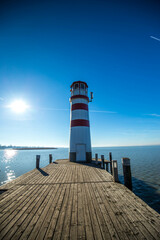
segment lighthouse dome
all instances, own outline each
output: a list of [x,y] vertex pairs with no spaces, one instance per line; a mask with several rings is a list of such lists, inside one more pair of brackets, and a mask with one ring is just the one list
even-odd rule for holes
[[87,83],[86,83],[82,81],[75,81],[75,83],[74,81],[70,87],[71,87],[71,96],[78,95],[83,95],[88,96],[88,87]]

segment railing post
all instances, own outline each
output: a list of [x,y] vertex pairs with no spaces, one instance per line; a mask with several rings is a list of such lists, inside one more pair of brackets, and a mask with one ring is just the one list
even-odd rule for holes
[[36,168],[39,169],[40,159],[40,155],[36,155]]
[[52,162],[52,154],[49,154],[49,164],[53,163]]
[[131,174],[130,159],[128,158],[122,158],[123,173],[124,175],[124,185],[129,189],[132,191],[132,178]]
[[108,171],[108,162],[104,163],[106,164],[106,171]]
[[101,155],[101,168],[104,169],[104,155]]
[[97,166],[98,164],[98,154],[95,154],[95,162]]
[[114,182],[119,182],[118,175],[118,167],[117,160],[113,160],[112,163],[112,170]]
[[110,171],[112,175],[112,154],[113,153],[109,152],[109,156],[110,166]]

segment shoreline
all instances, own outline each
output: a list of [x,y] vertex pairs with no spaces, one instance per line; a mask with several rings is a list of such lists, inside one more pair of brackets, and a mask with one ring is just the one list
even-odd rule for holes
[[[57,148],[43,147],[38,148],[34,147],[32,148],[11,148],[8,150],[46,150],[53,149],[57,149]],[[6,149],[7,149],[7,148],[6,147]]]

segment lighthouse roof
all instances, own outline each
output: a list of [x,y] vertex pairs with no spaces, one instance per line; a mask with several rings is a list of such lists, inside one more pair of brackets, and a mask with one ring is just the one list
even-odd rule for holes
[[82,83],[86,85],[85,86],[88,88],[88,86],[86,82],[82,81],[75,81],[75,82],[74,81],[70,87],[72,88],[75,83]]

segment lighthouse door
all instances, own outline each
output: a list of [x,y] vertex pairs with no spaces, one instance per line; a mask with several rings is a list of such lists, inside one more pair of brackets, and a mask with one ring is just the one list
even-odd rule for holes
[[86,148],[85,144],[76,144],[76,161],[86,161]]

